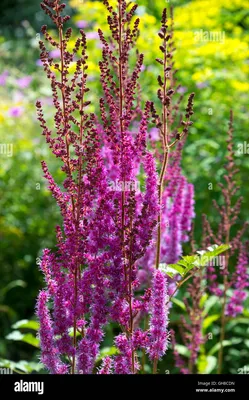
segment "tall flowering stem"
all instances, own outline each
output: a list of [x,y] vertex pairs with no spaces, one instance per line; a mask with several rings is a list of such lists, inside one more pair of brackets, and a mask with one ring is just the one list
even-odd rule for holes
[[[213,265],[207,267],[207,277],[210,283],[210,288],[211,292],[222,298],[221,324],[220,333],[220,347],[218,357],[218,374],[222,373],[223,353],[223,342],[225,338],[226,319],[226,315],[232,307],[228,307],[228,297],[227,295],[228,289],[236,285],[236,280],[238,276],[236,273],[232,276],[229,266],[231,257],[240,249],[240,257],[237,264],[236,271],[240,269],[242,265],[246,263],[246,255],[245,248],[241,246],[240,242],[247,225],[247,223],[244,224],[240,230],[238,230],[235,236],[231,236],[231,229],[237,222],[243,198],[241,196],[238,200],[233,201],[235,195],[239,189],[235,181],[235,176],[238,171],[234,162],[233,139],[233,114],[231,110],[228,133],[227,146],[228,153],[227,157],[228,163],[224,166],[227,172],[224,176],[225,183],[218,184],[221,188],[224,201],[224,205],[220,206],[214,200],[214,205],[220,216],[220,222],[217,234],[215,234],[206,216],[204,216],[204,227],[209,236],[209,243],[213,242],[219,245],[223,243],[230,244],[230,250],[226,252],[224,265],[221,266],[221,274],[223,278],[223,288],[218,288],[217,274]],[[248,278],[248,274],[246,272],[242,274],[242,279],[244,284]],[[244,299],[244,293],[242,296],[237,293],[240,297],[240,301]],[[238,291],[240,292],[243,285],[239,285]]]
[[189,127],[192,123],[190,120],[191,115],[193,115],[193,100],[194,94],[192,93],[189,98],[185,116],[187,120],[180,122],[183,126],[183,130],[175,129],[172,133],[172,126],[175,121],[174,111],[174,107],[172,104],[172,97],[175,92],[175,81],[174,76],[176,72],[173,70],[174,64],[172,60],[173,58],[174,47],[173,36],[173,12],[171,8],[171,21],[172,25],[170,31],[168,28],[167,9],[163,9],[161,30],[158,35],[162,41],[160,48],[163,58],[161,59],[157,58],[157,62],[163,67],[163,76],[158,76],[158,82],[160,86],[158,93],[158,97],[162,105],[161,116],[159,116],[153,106],[152,111],[156,126],[159,130],[162,141],[163,158],[159,176],[158,187],[158,198],[160,210],[157,222],[156,255],[156,269],[159,268],[161,253],[161,239],[162,229],[161,225],[162,215],[162,199],[164,188],[165,175],[167,170],[170,151],[188,132]]
[[169,311],[167,302],[168,298],[167,293],[167,284],[166,275],[159,270],[155,270],[152,285],[152,289],[151,310],[150,312],[151,316],[149,333],[150,331],[150,338],[151,344],[149,350],[149,356],[153,363],[153,373],[156,374],[157,370],[157,363],[160,358],[164,355],[167,348],[169,335],[167,331],[168,321],[168,311]]
[[[115,370],[120,371],[129,368],[130,361],[132,373],[136,373],[136,360],[135,349],[132,344],[134,332],[134,319],[138,311],[134,310],[135,300],[135,290],[137,283],[137,271],[136,262],[145,254],[146,248],[151,242],[157,216],[159,210],[156,193],[156,174],[155,163],[151,154],[146,147],[146,133],[150,115],[151,104],[148,100],[143,111],[139,110],[135,104],[138,88],[138,80],[143,62],[143,54],[137,54],[136,65],[132,71],[130,67],[130,52],[134,45],[138,35],[139,17],[132,21],[137,5],[131,6],[122,0],[117,0],[117,8],[110,6],[109,2],[104,0],[108,13],[107,19],[111,34],[111,39],[107,40],[99,28],[99,36],[103,46],[102,59],[100,63],[101,81],[104,93],[104,97],[100,99],[100,107],[103,126],[103,136],[108,157],[107,173],[113,176],[113,170],[116,169],[115,178],[121,190],[113,189],[112,198],[116,213],[114,230],[117,240],[117,249],[114,262],[118,264],[119,272],[119,285],[113,288],[117,297],[113,304],[114,308],[122,303],[127,315],[125,327],[126,338],[122,337],[122,342],[127,344],[121,347],[123,355],[119,357]],[[142,167],[148,177],[144,192],[135,189],[133,184],[138,182],[138,175]],[[134,132],[133,126],[135,121],[139,124],[138,132]],[[121,343],[121,338],[117,338],[117,343]],[[138,116],[141,116],[140,121],[136,121]]]
[[[183,374],[191,374],[195,372],[195,366],[201,345],[205,342],[202,331],[203,317],[203,306],[201,306],[201,299],[204,293],[205,289],[203,277],[203,269],[193,269],[193,281],[188,285],[187,290],[189,297],[183,300],[186,308],[187,318],[185,316],[181,316],[182,325],[180,331],[182,339],[190,354],[188,362],[185,362],[181,357],[176,348],[174,339],[175,333],[171,330],[173,352],[176,365]],[[192,254],[195,254],[196,250],[196,244],[194,238],[194,224],[192,224],[191,237],[191,246]],[[202,247],[206,249],[206,238],[204,234],[202,241]]]
[[[59,61],[51,57],[43,41],[40,41],[41,57],[44,69],[51,84],[55,114],[54,118],[56,135],[48,128],[43,112],[41,102],[37,101],[37,114],[46,140],[54,155],[61,160],[65,179],[63,183],[64,191],[57,185],[51,175],[45,162],[42,162],[42,168],[50,189],[60,208],[63,219],[63,229],[57,226],[57,252],[53,255],[48,249],[44,250],[41,266],[47,285],[48,299],[52,300],[52,316],[51,321],[53,333],[53,353],[58,361],[64,357],[68,362],[64,371],[69,371],[73,374],[84,370],[91,373],[98,352],[98,348],[103,336],[102,330],[105,323],[106,301],[103,291],[104,283],[103,271],[98,268],[105,263],[107,257],[102,246],[107,245],[100,241],[104,224],[102,215],[104,211],[107,186],[104,174],[104,167],[100,153],[100,141],[95,124],[95,115],[85,112],[89,102],[84,98],[88,90],[86,85],[87,73],[86,37],[82,29],[73,49],[69,52],[68,43],[72,34],[71,27],[64,31],[64,25],[71,17],[62,15],[65,5],[58,0],[51,1],[45,0],[40,5],[56,26],[58,31],[58,38],[54,39],[48,32],[46,26],[41,27],[46,41],[60,52]],[[40,318],[41,326],[40,333],[43,355],[46,351],[43,338],[45,332],[45,318]],[[39,296],[37,305],[38,313],[45,301],[45,296]],[[69,68],[75,61],[75,70],[71,79],[69,79]],[[47,357],[43,358],[45,366],[49,368]],[[90,315],[90,321],[85,321],[85,314]],[[77,339],[79,332],[81,337],[80,345]],[[53,368],[53,373],[57,373],[58,369]],[[81,364],[82,358],[88,362]],[[73,337],[69,336],[72,328]],[[98,223],[95,222],[98,215]]]

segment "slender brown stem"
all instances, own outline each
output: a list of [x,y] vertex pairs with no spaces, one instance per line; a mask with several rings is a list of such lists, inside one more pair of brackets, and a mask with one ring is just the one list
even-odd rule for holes
[[[145,369],[146,355],[146,351],[143,347],[142,353],[141,368],[142,375],[143,374],[145,373]],[[144,331],[147,331],[148,327],[149,320],[148,315],[146,315],[144,321]]]
[[[124,139],[123,122],[123,84],[122,53],[122,36],[123,32],[122,27],[122,17],[121,2],[119,2],[119,10],[118,8],[119,16],[119,39],[118,43],[119,51],[119,61],[118,65],[119,83],[119,120],[121,136],[121,164],[123,169],[123,143]],[[121,218],[122,240],[122,248],[123,248],[125,239],[125,190],[124,192],[125,182],[124,172],[122,169],[122,182],[121,207]],[[124,270],[125,280],[127,283],[127,273],[125,260],[124,263]],[[126,258],[123,249],[123,254],[124,260]]]
[[162,214],[161,209],[162,203],[163,183],[164,177],[167,169],[169,152],[167,150],[164,154],[164,158],[163,163],[161,174],[159,179],[158,190],[159,205],[160,209],[159,214],[157,220],[157,233],[156,252],[156,269],[160,268],[159,267],[160,261],[161,241],[161,220]]
[[[74,289],[75,307],[76,309],[78,293],[77,274],[77,269],[75,272]],[[76,339],[77,330],[77,326],[76,317],[74,317],[73,335],[73,347],[76,348],[76,343],[77,337]],[[75,374],[75,356],[74,354],[72,361],[72,374]]]
[[193,277],[196,272],[197,271],[192,271],[194,272],[191,272],[188,276],[181,280],[182,281],[177,282],[177,286],[176,288],[168,299],[168,302],[167,300],[166,305],[170,302],[174,295],[179,289],[183,284],[184,283],[190,279],[192,277]]
[[[167,75],[164,71],[163,95],[163,107],[162,114],[163,130],[162,134],[163,138],[163,144],[164,156],[162,168],[160,174],[158,186],[158,199],[160,211],[157,220],[157,230],[156,251],[156,269],[158,269],[160,263],[161,241],[161,223],[162,211],[161,213],[162,202],[163,184],[168,164],[169,149],[168,142],[168,112],[166,104],[167,88]],[[167,48],[166,41],[164,38],[164,44],[165,48],[163,66],[165,71],[167,67]]]
[[[129,334],[132,339],[133,331],[133,324],[134,316],[133,318],[132,299],[132,265],[133,267],[132,258],[132,251],[133,237],[134,236],[130,235],[129,252],[129,294],[128,292],[129,299],[129,307],[130,321],[130,325]],[[135,371],[135,352],[136,351],[132,350],[132,372],[134,375]],[[131,215],[130,228],[130,232],[132,231],[132,227],[133,223],[132,217]]]
[[[64,89],[65,85],[65,74],[64,51],[63,28],[62,24],[58,24],[59,34],[59,45],[60,49],[61,67],[61,88],[62,104],[62,108],[63,122],[65,130],[67,126],[67,119],[66,102]],[[68,174],[72,177],[70,162],[70,144],[68,135],[68,131],[65,132],[66,152],[67,152],[66,161],[68,169]],[[76,266],[75,274],[74,287],[74,294],[75,308],[76,308],[78,292],[77,284],[78,278],[78,266]],[[73,336],[73,347],[76,348],[76,336],[77,332],[76,321],[76,317],[74,317]],[[75,221],[75,206],[73,197],[71,194],[72,212],[72,216]],[[75,354],[72,359],[72,366],[71,373],[74,374],[75,372]],[[57,18],[60,16],[59,8],[58,8],[58,4],[57,2],[56,7]]]
[[[63,27],[61,24],[58,26],[59,32],[59,46],[60,50],[61,66],[61,86],[62,106],[63,122],[65,130],[66,130],[68,116],[67,118],[66,103],[66,102],[64,90],[65,85],[64,72],[64,54]],[[65,134],[66,150],[67,153],[66,160],[68,171],[70,178],[72,178],[71,168],[70,163],[70,145],[67,130]],[[71,201],[72,205],[73,217],[75,220],[75,208],[73,196],[71,194]],[[58,5],[57,3],[56,8],[57,15],[59,18],[60,13],[58,9]]]
[[[129,270],[129,276],[127,276],[126,255],[124,247],[125,237],[125,203],[126,199],[125,192],[125,185],[124,162],[123,163],[124,156],[124,137],[123,114],[123,102],[124,98],[123,75],[123,50],[122,37],[123,33],[122,16],[122,4],[119,0],[118,12],[119,30],[119,39],[118,43],[119,49],[119,61],[118,65],[119,83],[119,117],[121,136],[121,154],[122,176],[122,184],[121,207],[121,213],[122,245],[122,249],[124,260],[124,269],[125,283],[128,279],[128,298],[130,319],[128,336],[132,337],[133,333],[133,320],[132,297],[132,258],[131,260],[132,252],[132,235],[130,238],[130,245]],[[132,351],[132,373],[135,374],[135,353],[136,352]],[[132,220],[131,218],[130,229],[130,233],[132,228]]]
[[158,360],[156,359],[154,359],[153,366],[153,374],[157,374],[157,368]]
[[188,366],[188,370],[189,374],[193,374],[193,363],[191,357],[189,359]]

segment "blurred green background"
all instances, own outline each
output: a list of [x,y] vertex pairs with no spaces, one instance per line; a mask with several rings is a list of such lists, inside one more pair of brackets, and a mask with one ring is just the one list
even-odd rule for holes
[[[40,160],[47,159],[51,170],[59,176],[58,165],[50,155],[36,120],[35,101],[39,98],[45,103],[46,118],[52,126],[51,92],[39,60],[40,26],[50,22],[40,9],[39,0],[1,0],[0,33],[0,144],[7,145],[1,147],[0,162],[0,355],[3,365],[7,365],[5,360],[13,360],[20,363],[11,367],[24,371],[39,370],[38,364],[28,364],[19,360],[38,361],[38,342],[35,338],[36,324],[14,323],[24,319],[34,319],[34,306],[38,291],[43,285],[38,266],[42,248],[55,246],[54,226],[60,221],[59,213],[42,177]],[[213,212],[212,199],[220,200],[220,190],[218,185],[224,172],[224,158],[226,154],[226,137],[229,109],[233,108],[235,121],[235,159],[240,171],[238,178],[240,193],[244,198],[239,226],[248,219],[247,208],[249,196],[248,176],[249,172],[249,154],[238,154],[238,144],[248,141],[249,41],[249,0],[194,0],[190,1],[176,0],[138,0],[138,13],[141,18],[141,32],[138,42],[138,49],[145,54],[144,68],[141,78],[142,98],[157,101],[157,77],[159,70],[155,58],[159,56],[157,32],[160,26],[161,12],[165,6],[173,5],[175,20],[176,64],[181,93],[185,93],[184,107],[188,93],[196,92],[194,122],[184,150],[182,165],[187,178],[195,185],[196,209],[195,234],[199,246],[202,231],[201,222],[202,213],[208,214],[216,225],[219,221]],[[98,62],[101,56],[101,49],[96,31],[100,27],[107,32],[104,7],[100,1],[73,0],[68,2],[68,14],[72,15],[71,25],[76,36],[80,27],[84,27],[87,33],[89,60],[89,84],[92,89],[91,99],[97,104],[96,99],[100,93]],[[231,373],[248,363],[249,337],[248,312],[241,323],[234,324],[229,331],[232,340],[237,339],[236,347],[227,345],[225,371]],[[196,33],[219,32],[220,40],[196,40]],[[208,327],[216,337],[208,350],[217,342],[219,327],[214,320]],[[160,369],[174,371],[170,355]],[[175,308],[172,313],[173,324],[177,324],[180,309]],[[111,346],[111,332],[106,341],[106,346]],[[209,190],[209,183],[213,183],[213,189]]]

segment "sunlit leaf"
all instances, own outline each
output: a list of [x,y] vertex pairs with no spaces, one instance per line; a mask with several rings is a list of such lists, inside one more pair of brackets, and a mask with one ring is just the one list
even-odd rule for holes
[[13,325],[12,326],[13,329],[18,329],[23,328],[32,329],[37,331],[39,328],[39,323],[36,321],[32,320],[28,320],[24,319],[26,320],[21,320],[17,322]]
[[205,318],[203,322],[203,329],[205,330],[214,322],[220,318],[220,315],[218,314],[214,314],[216,315],[212,315]]
[[211,355],[205,356],[206,355],[201,355],[198,360],[197,369],[198,367],[198,372],[202,374],[209,374],[213,371],[217,364],[217,358]]

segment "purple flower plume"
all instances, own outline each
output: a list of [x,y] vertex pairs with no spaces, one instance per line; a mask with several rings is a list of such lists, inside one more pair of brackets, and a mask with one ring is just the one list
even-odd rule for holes
[[111,374],[112,372],[113,361],[111,357],[108,356],[103,359],[101,368],[99,369],[98,374]]
[[50,315],[47,304],[49,297],[45,291],[41,291],[38,298],[37,307],[37,314],[40,321],[40,325],[39,334],[41,344],[42,354],[41,360],[51,373],[56,374],[63,374],[67,373],[67,366],[60,361],[60,357],[59,351],[56,345],[54,337],[54,333],[52,325],[52,321]]
[[249,286],[248,260],[248,258],[246,250],[246,246],[241,245],[236,270],[233,277],[234,287],[235,288],[232,295],[229,300],[226,310],[226,315],[233,317],[236,317],[237,315],[242,313],[244,308],[243,305],[244,302],[247,297],[247,293],[244,289]]
[[165,274],[159,270],[155,270],[152,283],[152,296],[151,300],[150,321],[150,327],[149,331],[150,335],[150,339],[147,351],[151,360],[159,360],[165,353],[168,347],[169,334],[167,329],[168,325],[168,311],[169,313],[167,290],[167,279]]

